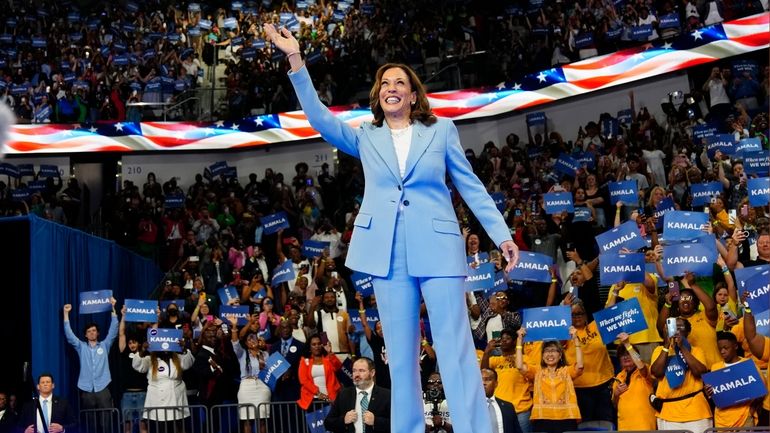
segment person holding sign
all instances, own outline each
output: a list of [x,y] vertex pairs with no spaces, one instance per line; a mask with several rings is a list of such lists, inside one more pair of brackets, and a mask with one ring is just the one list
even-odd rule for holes
[[568,342],[564,352],[567,363],[573,365],[577,363],[578,351],[583,358],[585,366],[581,375],[573,379],[578,404],[582,421],[614,421],[614,414],[612,409],[610,388],[614,370],[609,354],[597,327],[596,321],[592,320],[589,322],[586,309],[582,302],[578,300],[573,300],[572,294],[567,294],[563,303],[572,307],[572,325],[576,331],[573,340]]
[[656,430],[655,412],[649,403],[649,397],[653,392],[653,380],[649,373],[649,368],[642,360],[640,355],[630,342],[629,335],[621,332],[618,336],[621,343],[617,349],[617,357],[620,363],[622,370],[615,376],[612,389],[612,400],[617,410],[617,427],[619,431],[630,430]]
[[571,340],[575,346],[575,363],[568,365],[560,341],[550,340],[543,342],[540,364],[527,365],[523,360],[523,339],[526,334],[526,328],[519,329],[516,347],[516,368],[529,380],[533,382],[534,392],[533,397],[534,401],[530,418],[533,431],[549,433],[561,433],[565,431],[575,431],[581,416],[574,387],[573,380],[581,375],[584,367],[581,346],[577,336],[577,331],[572,325],[569,329]]
[[[714,413],[714,426],[718,428],[723,427],[753,427],[755,424],[755,401],[751,400],[744,403],[722,408],[716,407]],[[710,370],[714,371],[729,367],[746,359],[738,356],[738,351],[739,345],[736,336],[729,332],[719,331],[716,336],[718,344],[723,360],[712,365]],[[703,386],[705,394],[711,399],[715,391],[712,386],[707,384]]]
[[[230,315],[228,319],[232,328],[230,333],[232,346],[240,367],[240,384],[237,396],[239,404],[252,404],[257,408],[260,421],[260,431],[265,431],[266,427],[263,420],[270,417],[269,406],[262,404],[271,402],[271,390],[258,376],[260,371],[265,368],[268,353],[264,349],[264,340],[260,340],[256,333],[248,333],[245,339],[246,350],[242,347],[237,330],[237,319],[236,315]],[[239,418],[242,422],[242,432],[251,433],[251,425],[249,421],[257,417],[250,407],[241,407],[239,411]]]
[[120,373],[122,389],[122,396],[120,409],[125,418],[124,422],[127,428],[140,422],[140,433],[147,433],[147,428],[146,422],[139,420],[145,402],[148,383],[145,376],[133,369],[132,364],[133,357],[139,356],[141,345],[138,337],[136,333],[126,334],[126,318],[127,308],[125,304],[121,311],[121,320],[119,325],[118,338],[118,346],[120,354]]
[[320,333],[309,338],[310,353],[309,357],[301,357],[299,365],[298,374],[300,385],[300,399],[296,402],[303,410],[308,410],[314,400],[319,400],[325,402],[330,402],[335,400],[341,386],[336,376],[336,372],[342,368],[342,363],[332,352],[331,344],[327,341],[323,343]]
[[703,382],[700,376],[707,372],[706,358],[703,350],[696,346],[691,346],[687,339],[691,330],[690,322],[683,318],[676,318],[675,332],[669,333],[667,327],[663,329],[667,340],[665,345],[657,347],[653,353],[653,362],[650,369],[651,373],[658,381],[656,397],[663,400],[662,406],[657,416],[657,429],[662,430],[676,430],[685,429],[694,432],[702,432],[711,427],[712,421],[712,414],[708,403],[703,393]]
[[[63,309],[63,318],[65,338],[74,347],[77,352],[81,367],[78,380],[78,388],[81,392],[81,409],[107,409],[113,407],[112,397],[108,388],[111,378],[108,358],[110,349],[118,333],[118,321],[115,307],[116,301],[114,297],[109,297],[112,307],[110,327],[104,340],[99,341],[99,327],[94,323],[88,323],[85,328],[85,335],[86,341],[82,341],[74,335],[70,323],[69,315],[72,309],[72,304],[64,304]],[[99,425],[106,427],[108,421],[102,417],[98,417]]]
[[[176,408],[188,406],[187,389],[182,377],[183,371],[190,369],[194,362],[194,357],[188,349],[184,349],[181,355],[174,352],[152,352],[148,355],[144,352],[147,342],[141,352],[132,359],[132,366],[138,373],[146,373],[148,385],[144,407],[162,408],[166,407],[170,409],[157,409],[146,412],[142,417],[154,422],[150,424],[150,431],[179,431],[182,427],[182,419],[190,417],[190,410],[186,408],[182,409]],[[179,341],[180,346],[184,347],[183,341]]]
[[[289,76],[310,124],[320,132],[323,138],[344,152],[361,159],[366,180],[366,192],[357,217],[346,263],[349,268],[372,275],[391,365],[399,374],[392,383],[392,430],[401,433],[419,433],[424,431],[418,366],[414,363],[414,354],[418,352],[420,295],[424,298],[431,320],[433,334],[451,409],[455,413],[454,428],[465,432],[488,433],[491,427],[485,418],[484,395],[466,313],[464,278],[467,272],[460,230],[445,180],[446,174],[508,261],[507,273],[517,264],[518,252],[502,216],[483,185],[474,174],[461,146],[457,129],[451,121],[436,118],[431,111],[424,88],[413,70],[405,65],[389,64],[379,68],[370,96],[374,119],[355,130],[333,115],[320,101],[302,59],[298,42],[287,28],[282,28],[280,35],[272,24],[264,24],[265,35],[287,56],[291,69]],[[424,248],[443,252],[443,260],[438,260]]]
[[[756,326],[756,320],[751,310],[744,301],[744,315],[743,319],[744,323],[745,339],[748,343],[751,354],[766,365],[770,360],[770,337],[765,336],[757,333]],[[757,425],[767,425],[767,419],[766,417]],[[766,415],[768,409],[767,404],[764,404],[765,413]],[[770,386],[770,381],[768,381],[768,385]]]

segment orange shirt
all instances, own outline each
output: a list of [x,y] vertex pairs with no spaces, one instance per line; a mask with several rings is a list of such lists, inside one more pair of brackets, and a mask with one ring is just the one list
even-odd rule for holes
[[525,377],[534,382],[533,405],[530,420],[567,420],[574,419],[580,422],[580,413],[577,403],[577,399],[573,383],[573,379],[579,376],[581,372],[575,369],[574,364],[558,368],[553,372],[537,364],[529,366]]
[[[518,371],[515,366],[515,355],[510,356],[491,356],[489,359],[489,367],[497,372],[498,376],[498,386],[495,391],[495,396],[501,399],[512,403],[517,413],[525,412],[531,409],[533,404],[532,397],[533,383]],[[531,369],[533,365],[538,365],[541,356],[541,342],[525,343],[523,349],[524,361]]]
[[[652,380],[649,374],[649,365],[644,374],[638,369],[634,370],[631,376],[627,391],[619,396],[617,402],[618,431],[641,430],[649,431],[658,429],[657,428],[655,411],[649,403],[649,395],[653,393]],[[615,377],[619,380],[613,382],[613,391],[621,383],[626,383],[627,373],[624,369]]]
[[[702,392],[699,392],[690,398],[673,402],[664,403],[662,410],[656,417],[671,422],[686,422],[712,418],[712,414],[708,401]],[[696,377],[687,369],[684,381],[680,387],[675,389],[671,389],[665,376],[658,383],[656,395],[661,398],[672,398],[682,396],[697,391],[702,390],[703,386],[702,379]],[[690,353],[699,361],[705,365],[708,365],[705,360],[705,356],[701,348],[693,346]],[[652,357],[653,364],[658,357],[662,355],[663,346],[655,347]],[[672,349],[671,356],[678,356],[674,354]]]
[[[597,386],[604,384],[612,378],[614,374],[614,369],[604,342],[602,340],[599,332],[596,323],[592,321],[585,328],[577,329],[577,336],[580,342],[583,355],[583,363],[584,367],[582,375],[574,380],[574,386],[578,388],[585,388]],[[573,340],[569,340],[565,352],[567,364],[575,365],[576,360],[576,348]]]

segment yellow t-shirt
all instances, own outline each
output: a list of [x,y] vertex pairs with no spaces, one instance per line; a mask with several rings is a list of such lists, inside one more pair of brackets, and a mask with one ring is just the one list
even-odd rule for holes
[[[724,408],[715,408],[714,415],[714,421],[715,427],[741,427],[745,425],[747,419],[752,416],[751,405],[751,401],[742,404],[738,404]],[[726,367],[726,363],[723,361],[713,364],[710,369],[712,371],[718,370]],[[739,358],[738,363],[746,359],[744,358]]]
[[768,368],[768,362],[755,357],[751,353],[748,343],[745,338],[744,325],[744,318],[740,317],[739,322],[729,331],[734,334],[739,342],[740,342],[745,354],[749,356],[755,363],[757,365],[758,369],[763,370]]
[[725,317],[723,311],[725,307],[732,313],[735,317],[738,317],[737,310],[738,312],[737,306],[735,301],[729,298],[724,308],[723,306],[716,305],[719,313],[716,327],[716,331],[723,331],[725,324]]
[[[664,403],[662,410],[656,417],[671,422],[686,422],[712,418],[712,414],[707,400],[702,392],[699,392],[692,397],[687,399]],[[684,380],[681,386],[675,389],[671,389],[665,376],[659,381],[656,396],[663,398],[672,398],[682,396],[703,389],[703,381],[699,378],[695,378],[689,370],[686,371]],[[704,353],[701,348],[693,346],[690,352],[697,360],[707,366]],[[662,353],[663,346],[655,347],[652,357],[653,364]],[[676,356],[672,350],[671,356]]]
[[558,368],[553,374],[547,369],[541,369],[540,364],[528,366],[526,377],[534,383],[533,404],[530,420],[567,420],[574,419],[580,422],[580,413],[573,383],[573,379],[579,376],[580,372],[574,368],[574,364]]
[[[583,355],[583,374],[574,380],[574,386],[578,388],[585,388],[592,387],[604,384],[612,378],[614,374],[614,369],[604,342],[602,340],[595,322],[591,322],[585,328],[577,329],[577,336],[580,342]],[[570,339],[565,350],[566,360],[568,364],[574,365],[576,361],[576,350],[574,341]]]
[[[652,380],[649,374],[649,365],[644,374],[637,368],[631,375],[628,390],[618,397],[617,405],[618,427],[619,431],[627,431],[632,430],[647,431],[656,430],[657,428],[655,411],[649,403],[649,395],[653,393]],[[613,392],[619,383],[625,383],[627,378],[627,373],[624,369],[615,377],[619,380],[613,383]]]
[[687,339],[693,346],[701,349],[705,356],[705,362],[702,363],[708,367],[722,360],[717,344],[715,327],[710,324],[706,316],[705,312],[701,310],[696,312],[694,315],[687,319],[690,322],[692,329]]
[[[652,294],[640,283],[627,284],[619,291],[619,296],[626,300],[633,298],[637,298],[640,304],[648,329],[629,335],[629,343],[636,344],[659,342],[663,341],[656,328],[659,313],[658,306],[658,295],[657,288]],[[658,281],[657,275],[653,274],[649,274],[653,280],[656,288]],[[615,285],[610,288],[613,290]]]

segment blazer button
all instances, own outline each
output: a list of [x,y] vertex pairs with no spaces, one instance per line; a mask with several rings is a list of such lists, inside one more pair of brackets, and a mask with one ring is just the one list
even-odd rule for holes
[[409,206],[410,202],[408,200],[404,200],[403,203],[404,206]]
[[397,187],[400,192],[402,189],[401,185],[398,185]]

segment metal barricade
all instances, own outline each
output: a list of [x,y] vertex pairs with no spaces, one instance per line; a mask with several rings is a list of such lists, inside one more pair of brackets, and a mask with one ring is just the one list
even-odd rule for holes
[[241,433],[246,431],[244,427],[248,424],[250,433],[259,433],[264,430],[260,428],[260,424],[265,422],[263,418],[269,417],[269,411],[265,411],[257,416],[257,407],[253,404],[225,404],[212,406],[209,410],[209,433]]
[[121,433],[121,422],[120,411],[114,407],[107,409],[91,409],[81,410],[79,414],[79,427],[78,431],[82,433]]
[[[145,407],[141,415],[141,419],[137,419],[126,417],[125,420],[127,424],[126,429],[130,427],[133,432],[136,427],[140,432],[157,433],[209,433],[208,426],[208,412],[206,407],[202,405],[189,405],[187,406]],[[139,423],[138,427],[135,423]]]
[[267,410],[270,415],[266,420],[266,433],[304,433],[309,431],[306,422],[306,414],[320,409],[329,404],[328,402],[314,401],[306,411],[299,407],[295,401],[290,401],[286,402],[279,402],[261,403],[258,410]]

